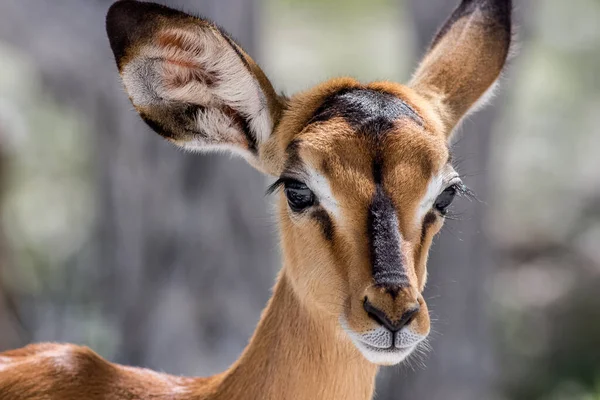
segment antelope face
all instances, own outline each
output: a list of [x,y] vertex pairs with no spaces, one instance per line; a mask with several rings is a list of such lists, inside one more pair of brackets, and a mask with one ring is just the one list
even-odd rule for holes
[[[284,159],[279,179],[271,189],[282,189],[279,209],[287,271],[297,291],[310,305],[336,318],[365,357],[377,364],[395,364],[408,355],[428,334],[430,325],[427,306],[421,294],[425,286],[427,253],[433,236],[439,231],[446,212],[456,193],[463,189],[460,179],[450,164],[446,136],[440,133],[441,126],[427,106],[427,102],[411,89],[390,83],[379,83],[363,86],[352,80],[337,80],[292,99],[276,140],[280,158]],[[291,126],[291,121],[302,124],[301,128]],[[284,132],[299,132],[292,135]]]
[[373,363],[385,365],[400,363],[429,334],[430,324],[427,306],[421,294],[425,286],[427,255],[433,236],[440,230],[445,214],[455,195],[464,189],[451,163],[447,142],[455,125],[493,84],[504,66],[510,43],[510,0],[464,0],[440,31],[412,81],[406,86],[386,82],[363,85],[352,79],[335,79],[288,99],[278,96],[261,70],[243,50],[211,22],[151,3],[123,0],[112,6],[107,18],[107,30],[123,81],[134,107],[151,128],[176,145],[192,150],[229,150],[246,158],[253,166],[277,179],[270,190],[279,192],[278,208],[285,263],[283,274],[307,309],[331,319],[347,334],[361,353]]

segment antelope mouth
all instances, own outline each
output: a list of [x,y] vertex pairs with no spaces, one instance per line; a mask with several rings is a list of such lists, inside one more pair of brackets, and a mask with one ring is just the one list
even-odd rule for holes
[[383,348],[374,346],[361,340],[353,340],[354,344],[366,359],[372,363],[379,365],[389,366],[398,364],[405,360],[415,349],[417,345],[415,345],[404,347],[398,347],[392,346]]
[[362,340],[360,340],[360,344],[370,351],[389,352],[394,353],[411,352],[416,346],[417,345],[403,346],[395,346],[381,347],[375,346]]
[[421,343],[427,337],[413,333],[410,329],[406,328],[397,333],[393,333],[381,327],[366,333],[359,333],[350,328],[345,318],[340,318],[340,322],[343,329],[354,345],[365,358],[370,362],[374,364],[387,366],[399,364],[407,358]]

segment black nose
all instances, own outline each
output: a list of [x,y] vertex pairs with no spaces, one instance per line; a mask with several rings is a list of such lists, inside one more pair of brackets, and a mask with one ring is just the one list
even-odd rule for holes
[[384,327],[393,332],[399,331],[413,320],[420,308],[419,304],[411,305],[402,315],[398,320],[394,321],[383,311],[373,306],[366,297],[363,304],[365,310],[371,319],[372,319]]

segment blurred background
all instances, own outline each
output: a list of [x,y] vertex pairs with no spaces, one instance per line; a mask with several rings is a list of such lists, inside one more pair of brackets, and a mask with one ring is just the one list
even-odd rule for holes
[[[174,374],[207,375],[222,371],[239,356],[254,328],[280,265],[275,221],[269,199],[263,195],[268,181],[240,160],[218,155],[201,156],[181,153],[149,130],[134,112],[122,88],[104,30],[104,16],[112,0],[3,0],[0,8],[0,351],[39,341],[65,341],[86,344],[111,361],[153,368]],[[492,105],[464,122],[453,145],[457,167],[482,202],[459,202],[454,209],[461,218],[447,222],[432,251],[426,297],[433,315],[432,351],[426,357],[380,372],[376,399],[478,400],[482,399],[531,400],[600,400],[600,69],[600,0],[515,0],[520,45]],[[351,75],[365,81],[385,79],[406,82],[435,32],[459,0],[161,0],[165,4],[209,16],[232,33],[265,69],[277,89],[289,94],[334,76]]]

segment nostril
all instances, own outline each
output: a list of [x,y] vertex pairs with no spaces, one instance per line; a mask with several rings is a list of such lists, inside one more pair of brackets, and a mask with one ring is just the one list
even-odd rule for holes
[[391,331],[396,332],[400,330],[405,326],[409,324],[413,321],[417,314],[420,308],[418,304],[406,311],[398,321],[394,322],[391,320],[385,312],[377,308],[370,303],[366,296],[364,300],[363,306],[369,317],[379,324]]
[[383,311],[373,306],[369,301],[366,296],[364,300],[363,306],[369,317],[379,324],[389,329],[390,330],[394,331],[396,330],[395,326],[392,322]]

